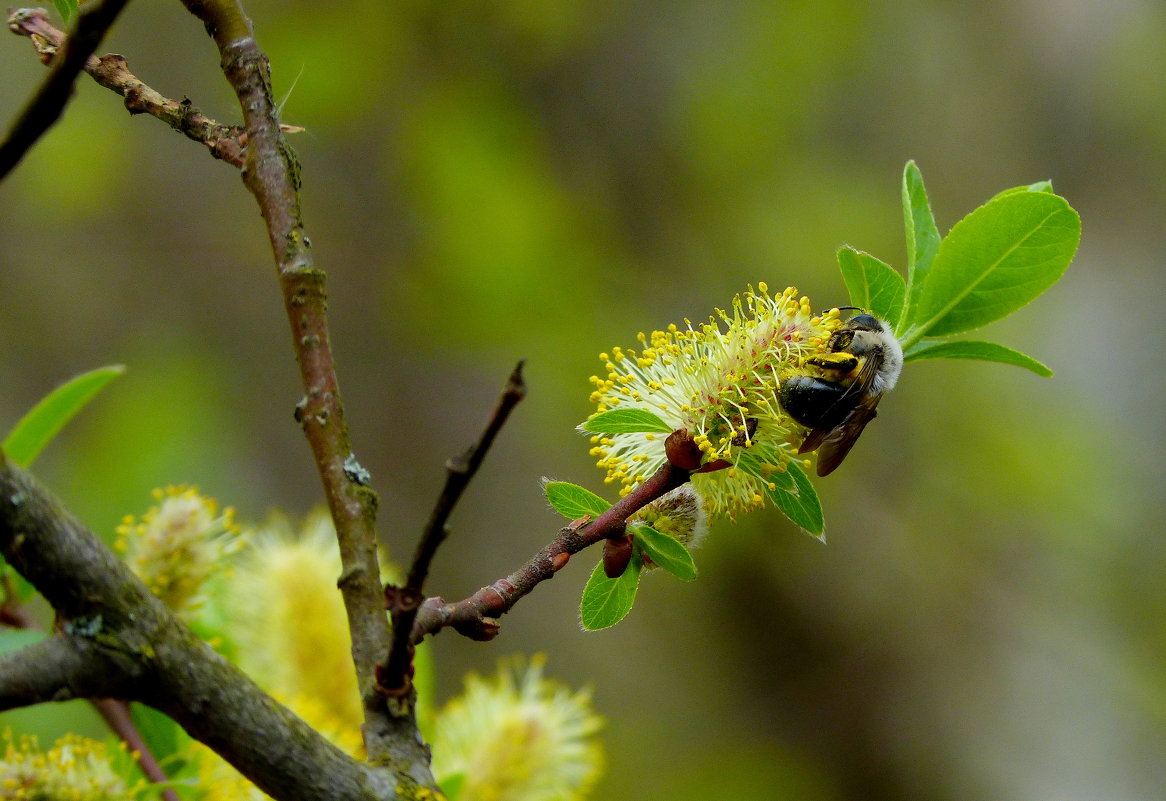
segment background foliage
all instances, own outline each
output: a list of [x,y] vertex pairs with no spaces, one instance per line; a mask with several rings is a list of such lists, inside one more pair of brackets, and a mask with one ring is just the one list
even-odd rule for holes
[[[453,520],[457,533],[436,563],[431,589],[458,598],[511,569],[546,541],[560,523],[539,489],[543,474],[597,488],[601,477],[572,426],[584,416],[597,353],[670,321],[703,317],[749,282],[794,283],[823,307],[846,299],[833,254],[844,243],[904,265],[898,176],[907,157],[920,163],[941,231],[1001,187],[1050,178],[1086,220],[1081,250],[1064,280],[1028,310],[984,335],[1020,347],[1058,371],[1052,380],[998,365],[941,361],[913,362],[842,470],[818,484],[830,522],[828,546],[799,533],[775,511],[718,527],[696,556],[701,578],[693,584],[646,577],[637,610],[615,630],[584,635],[575,619],[588,558],[519,606],[492,647],[439,636],[434,647],[443,692],[453,693],[466,667],[488,669],[502,652],[549,650],[548,672],[572,684],[594,681],[597,708],[608,715],[609,774],[597,798],[1154,798],[1166,779],[1166,638],[1161,521],[1163,325],[1166,117],[1161,90],[1166,12],[1156,4],[993,2],[982,4],[819,2],[331,2],[256,0],[248,5],[273,62],[286,120],[308,128],[294,140],[304,166],[306,217],[320,264],[331,272],[333,331],[358,455],[382,493],[382,535],[408,553],[443,477],[440,464],[474,437],[516,357],[527,357],[530,393]],[[129,370],[38,459],[38,472],[93,528],[110,534],[123,513],[144,511],[152,486],[191,481],[254,520],[274,505],[302,515],[320,492],[292,413],[298,386],[262,227],[235,173],[149,118],[129,118],[113,96],[83,80],[69,113],[1,189],[0,428],[5,430],[57,381],[100,364],[125,363]],[[154,87],[231,122],[236,115],[211,43],[179,4],[135,3],[106,44]],[[26,43],[13,37],[0,46],[0,112],[9,120],[43,72]],[[44,730],[88,711],[69,705],[17,715]]]

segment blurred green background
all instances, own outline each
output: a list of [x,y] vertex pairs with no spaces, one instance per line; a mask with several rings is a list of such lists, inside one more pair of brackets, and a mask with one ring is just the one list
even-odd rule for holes
[[[1002,188],[1049,178],[1084,217],[1083,246],[1064,280],[1032,306],[984,333],[1048,362],[1058,374],[1046,380],[1012,367],[963,362],[913,363],[844,467],[819,485],[827,515],[828,546],[797,532],[774,510],[719,526],[696,557],[703,576],[691,585],[651,576],[630,619],[602,634],[579,631],[576,604],[593,559],[584,555],[505,618],[501,638],[486,647],[446,634],[434,641],[443,696],[455,692],[466,669],[489,671],[502,654],[547,650],[550,673],[574,685],[591,682],[607,727],[610,768],[596,799],[1157,799],[1166,785],[1166,563],[1162,492],[1166,167],[1166,5],[1125,0],[942,2],[419,2],[249,2],[289,122],[299,124],[306,222],[320,266],[329,271],[334,340],[356,451],[382,496],[381,533],[393,551],[408,555],[443,478],[442,462],[475,438],[514,361],[526,357],[529,392],[452,521],[456,533],[439,557],[429,590],[460,598],[512,569],[552,536],[559,522],[540,496],[543,475],[601,488],[601,476],[572,427],[584,418],[598,352],[667,322],[703,318],[750,282],[798,286],[821,308],[847,301],[832,253],[847,243],[904,266],[899,180],[906,159],[920,163],[941,231]],[[128,117],[117,98],[84,79],[66,116],[0,189],[0,429],[68,375],[117,361],[130,368],[39,460],[37,473],[96,529],[109,535],[123,513],[145,511],[152,487],[190,481],[257,521],[273,506],[303,515],[321,495],[292,407],[301,394],[262,223],[236,172],[148,117]],[[239,118],[210,40],[178,3],[133,3],[105,45],[153,87],[228,122]],[[26,41],[8,36],[0,47],[0,116],[5,127],[44,73]]]

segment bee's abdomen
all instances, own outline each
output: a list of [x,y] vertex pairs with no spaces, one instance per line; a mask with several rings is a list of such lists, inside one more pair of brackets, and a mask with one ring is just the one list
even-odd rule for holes
[[842,385],[807,375],[795,375],[783,381],[779,391],[779,401],[785,412],[801,425],[811,428],[832,428],[841,423],[848,410],[845,405],[838,402],[846,391]]

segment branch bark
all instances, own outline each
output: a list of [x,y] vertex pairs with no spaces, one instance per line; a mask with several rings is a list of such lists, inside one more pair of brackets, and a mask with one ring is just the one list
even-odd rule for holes
[[347,611],[356,673],[364,705],[365,722],[363,732],[369,759],[374,763],[391,765],[401,782],[432,788],[436,786],[429,769],[429,753],[419,735],[412,709],[403,715],[391,715],[385,698],[376,692],[376,665],[388,649],[390,641],[376,549],[375,518],[378,498],[367,485],[369,477],[352,452],[332,354],[326,312],[325,272],[316,268],[302,220],[299,195],[299,165],[281,130],[271,92],[269,65],[254,36],[251,23],[238,0],[182,0],[188,9],[203,22],[220,50],[222,70],[236,94],[242,110],[248,140],[242,179],[257,201],[267,226],[306,394],[295,409],[315,457],[338,538],[343,569],[339,584]]
[[7,710],[46,702],[119,695],[124,693],[125,673],[124,666],[101,664],[104,655],[89,641],[71,636],[56,635],[0,657],[0,710]]
[[[238,97],[244,118],[243,129],[220,126],[200,116],[190,106],[165,99],[134,78],[121,57],[92,58],[95,41],[77,64],[77,70],[86,67],[102,83],[125,97],[130,111],[147,111],[211,148],[216,155],[242,167],[245,184],[255,197],[267,226],[306,393],[295,410],[312,450],[337,533],[343,567],[339,582],[349,621],[353,658],[365,712],[364,740],[371,762],[391,765],[402,783],[435,788],[429,768],[429,752],[419,736],[412,708],[404,714],[390,714],[385,698],[376,692],[376,664],[388,651],[390,639],[376,552],[375,517],[378,498],[368,487],[369,477],[352,452],[332,356],[326,313],[325,272],[316,269],[300,214],[298,161],[285,139],[271,95],[269,63],[255,40],[250,20],[237,0],[182,0],[187,9],[202,21],[219,48],[223,72]],[[29,36],[55,65],[62,61],[47,44],[60,33],[30,15],[13,14],[10,26],[14,32]],[[78,52],[69,36],[62,47],[65,53]],[[104,6],[113,7],[115,0],[105,0]]]

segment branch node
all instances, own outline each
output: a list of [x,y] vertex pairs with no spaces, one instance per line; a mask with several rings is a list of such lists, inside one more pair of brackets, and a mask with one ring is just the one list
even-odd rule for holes
[[689,471],[697,470],[701,466],[702,455],[691,432],[686,429],[677,429],[670,434],[665,441],[665,453],[668,460],[677,467]]
[[483,642],[492,640],[500,633],[500,623],[495,617],[482,617],[471,620],[453,624],[454,630],[472,640]]
[[425,599],[421,593],[411,588],[388,584],[384,591],[386,608],[396,613],[416,611]]
[[605,575],[612,580],[619,577],[625,572],[633,554],[632,539],[631,535],[625,533],[619,536],[609,538],[605,540],[603,550],[603,562]]

